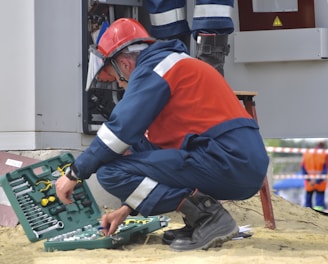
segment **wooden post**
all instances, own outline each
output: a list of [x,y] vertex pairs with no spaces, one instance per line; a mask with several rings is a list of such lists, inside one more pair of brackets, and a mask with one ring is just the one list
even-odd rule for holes
[[[266,176],[264,180],[264,182],[260,190],[260,195],[262,206],[264,216],[265,224],[266,227],[271,229],[275,229],[276,227],[273,210],[269,186],[267,176]],[[256,92],[240,91],[234,91],[238,99],[242,101],[248,113],[258,122],[257,117],[255,103],[254,98],[257,94]]]

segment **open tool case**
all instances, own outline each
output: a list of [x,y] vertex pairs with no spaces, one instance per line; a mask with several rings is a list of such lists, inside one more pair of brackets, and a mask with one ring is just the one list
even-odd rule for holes
[[164,216],[157,216],[145,218],[141,217],[128,217],[119,227],[115,234],[107,237],[103,236],[100,230],[99,221],[101,214],[100,210],[85,181],[77,184],[72,195],[73,203],[68,205],[64,204],[56,197],[55,187],[54,182],[63,175],[65,170],[74,160],[73,156],[69,152],[65,154],[25,167],[4,175],[0,177],[0,184],[3,188],[28,238],[32,243],[44,239],[48,239],[44,243],[45,251],[64,250],[72,250],[78,248],[92,249],[99,248],[116,248],[124,244],[128,244],[140,234],[146,234],[167,226],[168,222],[168,218]]

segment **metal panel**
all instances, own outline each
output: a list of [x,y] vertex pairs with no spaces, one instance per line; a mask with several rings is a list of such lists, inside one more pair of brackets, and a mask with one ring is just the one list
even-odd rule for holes
[[[0,48],[2,52],[0,63],[1,72],[0,77],[0,90],[1,94],[0,99],[0,117],[1,121],[0,132],[0,147],[5,144],[8,144],[7,135],[2,139],[3,133],[11,133],[14,131],[30,131],[34,129],[35,118],[34,95],[34,86],[35,66],[34,55],[36,51],[34,48],[35,41],[33,37],[34,31],[34,6],[32,1],[21,1],[18,3],[15,1],[6,1],[1,3],[0,20],[1,37]],[[13,19],[13,11],[15,15]]]
[[[283,11],[280,3],[280,7],[277,7],[278,3],[284,0],[279,0],[274,1],[270,0],[258,0],[262,5],[270,1],[270,5],[266,4],[268,8],[272,8],[272,12],[256,12],[254,11],[253,2],[252,0],[238,0],[239,16],[240,31],[246,31],[280,29],[310,28],[315,27],[314,10],[314,0],[298,0],[297,7],[298,8],[297,12],[293,10],[292,6],[288,7],[286,3],[287,8]],[[258,9],[258,4],[254,7]],[[276,6],[276,8],[271,7]]]
[[300,29],[278,30],[274,31],[270,30],[264,31],[259,31],[237,32],[234,35],[234,62],[241,63],[267,62],[286,61],[296,61],[317,60],[328,59],[328,28],[311,28],[309,29]]
[[274,0],[276,1],[268,0],[252,0],[253,11],[256,12],[297,12],[298,10],[298,1],[296,0]]
[[115,5],[119,5],[136,6],[141,6],[143,5],[143,1],[141,0],[99,0],[99,3]]
[[35,57],[35,87],[36,131],[45,132],[54,132],[81,133],[81,116],[82,78],[82,70],[81,5],[81,1],[71,1],[59,0],[55,1],[47,0],[36,0],[35,5],[35,48],[36,52]]

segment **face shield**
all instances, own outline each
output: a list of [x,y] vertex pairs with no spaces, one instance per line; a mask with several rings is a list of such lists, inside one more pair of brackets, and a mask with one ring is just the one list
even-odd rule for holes
[[116,79],[112,76],[103,71],[105,65],[106,57],[103,56],[97,49],[95,45],[91,45],[89,51],[89,58],[88,71],[86,85],[86,91],[88,91],[95,80],[97,80],[100,75],[101,79],[101,81],[113,82]]

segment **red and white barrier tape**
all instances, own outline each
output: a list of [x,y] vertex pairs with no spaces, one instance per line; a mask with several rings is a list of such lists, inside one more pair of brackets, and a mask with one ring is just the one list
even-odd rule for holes
[[282,179],[328,179],[327,175],[326,174],[316,175],[318,174],[312,175],[308,175],[290,174],[281,174],[277,175],[273,175],[273,179],[277,179],[275,180]]
[[[276,147],[266,146],[266,151],[269,153],[287,153],[294,154],[315,153],[328,153],[328,149],[308,148],[300,148],[280,147]],[[281,174],[279,175],[273,175],[273,179],[328,179],[328,175],[326,174],[311,174],[307,175],[293,174]]]
[[299,154],[303,154],[308,152],[309,153],[328,153],[328,150],[326,149],[307,148],[299,148],[281,147],[273,147],[267,146],[266,149],[267,152],[278,153],[286,153]]

